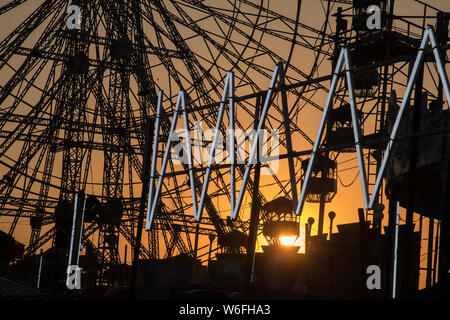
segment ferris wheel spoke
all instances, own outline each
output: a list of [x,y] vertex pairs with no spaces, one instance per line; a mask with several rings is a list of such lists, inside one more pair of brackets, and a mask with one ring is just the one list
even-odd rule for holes
[[5,13],[13,9],[23,3],[27,1],[28,0],[11,0],[11,1],[1,7],[0,8],[0,15]]
[[31,33],[35,30],[46,20],[48,16],[59,10],[63,7],[64,3],[59,1],[53,0],[49,0],[51,1],[46,1],[37,9],[21,24],[3,40],[0,43],[0,56],[3,57],[0,63],[0,70],[3,68],[5,61],[8,61],[20,47],[26,39],[30,37]]

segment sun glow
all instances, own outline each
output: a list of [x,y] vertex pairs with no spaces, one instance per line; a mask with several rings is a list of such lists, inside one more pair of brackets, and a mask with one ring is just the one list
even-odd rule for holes
[[286,246],[290,246],[297,245],[297,236],[283,236],[279,238],[281,244]]

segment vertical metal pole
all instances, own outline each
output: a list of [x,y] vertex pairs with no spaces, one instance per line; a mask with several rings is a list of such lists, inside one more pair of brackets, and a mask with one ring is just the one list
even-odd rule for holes
[[391,31],[392,29],[393,21],[393,17],[395,4],[395,0],[390,0],[389,14],[388,17],[388,30]]
[[309,251],[309,246],[311,230],[311,225],[309,223],[305,223],[305,253],[306,255]]
[[[387,65],[383,67],[383,78],[382,95],[381,110],[380,119],[381,117],[380,124],[380,130],[382,130],[384,126],[385,122],[387,95],[387,87],[389,79],[388,78],[389,70],[389,66]],[[390,31],[392,30],[394,4],[394,0],[390,1],[389,13],[387,23],[387,30]],[[391,55],[391,47],[392,45],[391,40],[388,40],[385,46],[385,59],[388,60]],[[377,155],[376,162],[377,160],[376,168],[378,173],[379,168],[381,164],[381,152],[379,157]],[[374,203],[377,204],[378,201]],[[378,195],[377,198],[378,200]]]
[[329,239],[331,242],[332,238],[332,234],[333,226],[334,217],[330,217],[330,221],[329,232]]
[[359,298],[365,298],[367,289],[366,286],[366,267],[367,269],[366,262],[367,238],[367,226],[365,218],[365,214],[364,209],[360,208],[359,207],[358,211],[360,235],[359,253],[360,273],[360,291]]
[[[308,219],[308,221],[305,225],[305,253],[306,257],[308,257],[310,253],[311,246],[310,245],[310,240],[312,228],[312,223],[310,223],[310,219]],[[311,269],[312,264],[308,263],[309,268],[307,268],[306,273],[306,289],[305,291],[307,297],[310,291],[310,281],[312,273],[313,273]],[[307,261],[309,261],[308,258]]]
[[323,228],[324,220],[325,206],[326,194],[322,193],[320,195],[319,211],[318,222],[318,234],[319,236],[323,235]]
[[234,96],[234,75],[233,77],[233,81],[230,82],[230,86],[229,117],[229,127],[230,125],[229,134],[229,149],[230,155],[229,153],[230,165],[230,212],[234,212],[235,204],[235,199],[236,195],[235,188],[236,183],[235,180],[235,119]]
[[140,249],[141,245],[142,233],[144,225],[145,209],[147,197],[147,193],[149,190],[149,161],[152,144],[151,133],[151,126],[149,120],[146,128],[144,152],[143,157],[143,163],[141,180],[142,180],[141,196],[140,200],[138,217],[137,230],[134,246],[132,265],[131,271],[130,284],[129,299],[133,300],[135,296],[135,288],[137,273],[137,265],[139,257]]
[[[339,28],[339,24],[343,22],[342,15],[343,8],[338,6],[336,14],[336,30],[335,34],[333,38],[334,45],[333,49],[332,66],[332,71],[335,70],[336,65],[340,51],[340,44],[342,36]],[[328,6],[327,10],[329,10],[330,2],[328,2]]]
[[434,253],[433,272],[433,284],[435,284],[437,280],[437,269],[438,267],[437,262],[438,254],[439,238],[440,224],[438,220],[437,226],[435,244]]
[[395,299],[396,297],[396,292],[397,272],[397,266],[398,250],[398,246],[399,226],[399,208],[400,206],[398,201],[396,204],[396,215],[395,222],[394,243],[394,258],[392,274],[393,272],[392,280],[393,278],[392,285],[392,298]]
[[[255,247],[257,238],[259,222],[260,205],[259,192],[260,170],[261,165],[259,157],[260,149],[259,143],[260,141],[260,135],[257,130],[255,139],[258,143],[258,146],[256,156],[256,161],[254,175],[252,195],[252,199],[249,234],[247,245],[246,265],[245,280],[248,287],[251,285],[253,274],[255,254]],[[255,127],[258,122],[259,118],[260,100],[260,96],[258,96],[256,100],[255,113]]]
[[[289,116],[289,112],[286,91],[284,88],[285,84],[285,77],[283,65],[280,61],[278,64],[279,72],[279,82],[281,90],[282,105],[283,115],[283,123],[285,131],[287,152],[289,154],[293,153],[291,134]],[[293,203],[293,211],[296,208],[298,201],[295,172],[294,163],[294,159],[291,155],[288,158],[289,175],[290,177],[291,190]]]
[[256,248],[255,249],[257,239],[260,211],[260,203],[259,190],[260,174],[261,164],[258,159],[258,162],[255,167],[254,180],[253,193],[252,210],[253,220],[255,221],[255,225],[253,230],[253,234],[254,233],[249,241],[252,241],[251,246],[249,254],[250,262],[250,276],[248,280],[248,286],[253,282],[255,262]]
[[199,236],[199,225],[197,222],[195,230],[194,251],[194,259],[197,259],[198,244]]
[[428,241],[427,260],[427,265],[426,282],[426,286],[427,288],[431,287],[432,283],[432,274],[433,272],[432,267],[433,249],[434,229],[434,219],[430,218],[429,220],[428,218],[429,223],[428,234],[428,238],[427,243]]
[[[436,32],[439,34],[436,40],[438,44],[442,46],[442,47],[446,46],[448,41],[448,36],[447,38],[449,24],[450,14],[442,12],[438,12],[437,15],[436,28],[437,28]],[[443,102],[443,81],[442,77],[439,78],[437,99],[439,102]],[[445,56],[444,53],[440,50],[439,55],[442,62]],[[445,61],[443,67],[445,70]]]
[[386,240],[386,263],[385,261],[386,268],[385,287],[385,295],[386,299],[391,299],[392,297],[393,280],[394,260],[394,249],[395,235],[394,237],[397,212],[397,202],[396,198],[397,190],[397,185],[394,183],[388,186],[389,193],[388,198],[389,198],[388,219],[388,228],[385,236]]
[[42,267],[43,255],[43,251],[42,248],[40,252],[39,267],[37,283],[37,288],[39,289],[40,287],[41,275]]
[[212,234],[209,235],[210,246],[209,244],[208,259],[208,263],[210,262],[211,258],[211,256],[212,244],[215,238],[216,237]]
[[423,230],[422,232],[423,228],[423,215],[420,214],[419,223],[419,237],[420,241],[419,246],[419,250],[421,250],[422,246],[422,236]]

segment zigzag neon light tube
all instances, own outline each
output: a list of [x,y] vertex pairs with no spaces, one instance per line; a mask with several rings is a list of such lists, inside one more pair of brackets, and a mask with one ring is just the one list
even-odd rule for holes
[[[220,106],[219,113],[217,118],[213,141],[210,153],[210,157],[208,162],[203,185],[201,193],[200,203],[198,207],[195,211],[195,220],[200,221],[204,205],[204,201],[207,191],[210,178],[211,171],[211,167],[214,160],[217,143],[220,132],[220,125],[221,125],[224,113],[225,102],[227,91],[229,91],[230,100],[233,95],[233,72],[228,72]],[[231,120],[231,111],[232,107],[230,101],[230,122]],[[234,180],[231,180],[229,184],[234,185]],[[230,199],[232,204],[234,201],[234,199]],[[234,145],[234,139],[233,141],[233,147]],[[234,161],[234,155],[233,157],[233,163]],[[230,192],[233,193],[233,191]]]
[[334,74],[328,96],[326,102],[321,121],[317,132],[316,137],[309,161],[307,169],[305,175],[305,179],[302,185],[300,199],[298,203],[296,211],[295,210],[296,215],[301,214],[304,204],[306,195],[307,186],[308,186],[316,153],[324,130],[325,120],[328,114],[332,99],[334,95],[334,91],[337,84],[338,74],[342,65],[344,57],[344,51],[342,48],[335,69]]
[[236,219],[238,212],[239,212],[245,190],[245,188],[248,178],[250,172],[252,159],[255,157],[255,153],[257,152],[257,148],[259,141],[258,135],[261,130],[265,120],[269,106],[271,98],[274,85],[278,75],[278,64],[274,70],[274,71],[266,97],[260,120],[258,124],[256,132],[257,138],[253,142],[249,158],[244,175],[235,208],[231,213],[231,218],[232,220]]
[[174,115],[171,124],[170,131],[168,137],[166,149],[164,155],[160,173],[156,190],[154,196],[152,200],[152,205],[147,208],[146,230],[149,231],[152,226],[157,205],[158,204],[161,191],[162,187],[163,180],[166,169],[169,156],[170,152],[171,140],[171,136],[176,127],[178,116],[178,111],[182,100],[184,103],[184,92],[180,90],[175,108]]

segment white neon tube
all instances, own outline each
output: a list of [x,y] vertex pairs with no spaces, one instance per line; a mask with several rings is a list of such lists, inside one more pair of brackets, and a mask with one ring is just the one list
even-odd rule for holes
[[394,241],[394,258],[393,269],[392,294],[392,298],[395,299],[396,295],[396,288],[397,268],[398,247],[398,243],[399,223],[399,202],[397,202],[396,205],[396,220],[395,224]]
[[[210,155],[205,175],[199,204],[198,209],[195,213],[195,221],[200,221],[204,205],[204,199],[205,199],[209,183],[211,171],[211,167],[214,160],[217,143],[220,132],[220,126],[222,122],[223,118],[226,100],[226,96],[227,92],[232,85],[231,84],[233,80],[233,73],[229,72],[226,80],[223,92],[216,124],[213,141],[210,152]],[[229,92],[230,97],[233,95]],[[231,204],[234,200],[232,198]]]
[[76,221],[77,210],[78,198],[78,194],[76,193],[74,198],[74,202],[73,221],[71,235],[71,240],[69,254],[68,266],[72,265],[72,257],[74,242],[75,231]]
[[259,122],[257,128],[256,133],[257,137],[254,140],[252,144],[251,150],[244,175],[234,211],[231,212],[231,219],[234,220],[237,216],[238,212],[239,212],[245,190],[246,185],[250,171],[252,163],[251,163],[257,151],[257,147],[259,142],[259,134],[265,121],[266,116],[271,98],[274,85],[278,75],[278,64],[274,70],[272,78],[270,84],[269,89],[267,93],[264,105]]
[[360,143],[360,133],[359,128],[360,128],[358,119],[356,115],[356,104],[354,95],[353,82],[352,76],[350,71],[351,67],[351,61],[348,50],[347,48],[343,48],[346,66],[346,76],[348,88],[350,103],[350,108],[351,112],[353,129],[355,145],[357,154],[359,170],[364,204],[365,209],[368,209],[368,193],[364,161]]
[[337,84],[338,74],[341,68],[344,58],[344,48],[342,48],[335,69],[330,88],[321,120],[316,136],[316,137],[309,161],[307,169],[305,175],[305,179],[302,185],[300,198],[295,212],[297,216],[300,214],[303,208],[305,200],[307,188],[312,171],[314,159],[323,134],[325,123],[326,118],[328,114],[332,101],[334,95],[334,91]]
[[150,213],[147,219],[146,224],[146,231],[150,231],[154,218],[154,216],[159,199],[162,187],[163,179],[167,165],[168,160],[170,151],[171,143],[171,136],[175,129],[177,123],[178,113],[179,108],[182,100],[182,96],[184,96],[184,92],[180,90],[172,120],[168,138],[161,168],[161,172],[160,172],[157,186],[151,207]]
[[80,252],[82,245],[82,239],[84,223],[85,210],[86,206],[86,201],[87,197],[86,194],[85,194],[82,213],[81,220],[80,230],[79,237],[79,244],[77,254],[77,267],[79,264],[79,260]]
[[187,113],[185,100],[184,93],[182,94],[183,116],[185,132],[185,144],[187,153],[188,161],[188,168],[192,199],[193,203],[194,216],[198,215],[197,214],[197,199],[195,187],[195,183],[193,169],[192,147],[190,134],[189,129],[188,115]]
[[378,192],[381,185],[384,173],[390,154],[391,149],[393,145],[405,108],[410,99],[411,92],[417,76],[418,70],[423,60],[424,56],[424,49],[427,43],[429,35],[428,29],[424,35],[422,40],[421,45],[414,64],[407,86],[404,97],[391,133],[389,142],[384,155],[376,180],[369,204],[369,210],[374,206],[375,196]]
[[162,90],[158,92],[158,97],[156,113],[156,118],[154,132],[153,144],[152,159],[150,175],[148,200],[147,207],[146,230],[150,230],[150,223],[149,225],[150,218],[150,214],[151,206],[153,202],[154,184],[156,169],[157,156],[159,139],[160,123],[160,114],[162,102],[163,94]]

